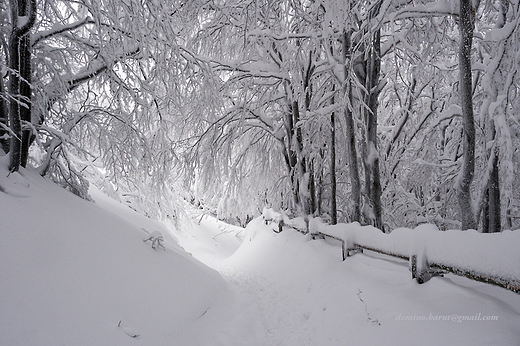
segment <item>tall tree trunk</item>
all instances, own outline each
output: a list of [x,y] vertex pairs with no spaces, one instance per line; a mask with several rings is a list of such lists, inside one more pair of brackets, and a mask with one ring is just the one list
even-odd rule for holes
[[32,105],[31,98],[31,76],[32,74],[31,63],[30,40],[29,35],[24,35],[20,41],[20,73],[21,77],[20,84],[20,92],[21,96],[24,101],[24,105],[20,109],[20,118],[22,122],[21,151],[20,163],[22,167],[26,167],[28,158],[30,143],[31,145],[31,136],[32,132],[30,128],[23,128],[23,122],[30,123],[31,121],[31,111]]
[[293,111],[293,106],[290,102],[288,105],[288,112],[286,113],[285,120],[284,124],[287,141],[284,145],[285,152],[284,154],[286,162],[288,168],[288,172],[290,179],[292,195],[292,208],[296,209],[299,204],[298,183],[296,174],[297,156],[296,151],[292,148],[293,142],[294,130]]
[[[9,134],[7,130],[9,124],[8,120],[9,114],[8,106],[4,97],[0,97],[0,147],[5,153],[9,153],[9,140],[8,138]],[[0,76],[0,95],[5,95],[6,91],[3,77]]]
[[477,223],[474,214],[470,189],[474,174],[475,158],[475,130],[472,97],[472,86],[471,53],[474,23],[473,22],[473,12],[471,0],[460,0],[459,30],[460,34],[459,61],[459,77],[463,126],[463,161],[458,183],[458,200],[461,212],[462,224],[462,230],[473,229],[477,229]]
[[[25,37],[34,24],[36,19],[36,0],[19,0],[10,2],[12,28],[9,40],[9,91],[10,95],[9,108],[9,122],[12,133],[10,145],[10,163],[9,168],[11,172],[17,171],[22,163],[22,130],[21,121],[29,117],[30,121],[30,109],[28,108],[31,101],[30,87],[21,80],[27,77],[30,79],[30,62],[29,39]],[[19,23],[20,17],[27,18],[25,23]],[[29,76],[25,75],[29,72]]]
[[[323,213],[322,207],[323,185],[323,165],[320,164],[320,167],[317,178],[317,189],[316,193],[317,205],[317,215],[322,215]],[[324,162],[325,149],[323,148],[321,149],[320,150],[320,157],[321,161],[319,162]]]
[[483,225],[482,232],[486,233],[501,232],[501,207],[500,200],[499,177],[498,156],[498,152],[493,152],[492,166],[485,194],[483,213]]
[[14,27],[10,36],[9,45],[10,64],[9,79],[9,91],[10,95],[9,106],[9,123],[11,131],[12,131],[10,145],[10,162],[9,169],[11,172],[18,171],[21,161],[21,132],[20,101],[20,79],[18,74],[19,72],[19,36],[17,33],[17,28]]
[[378,105],[381,60],[380,37],[380,29],[373,34],[372,41],[371,50],[367,67],[367,89],[368,93],[366,103],[368,107],[366,111],[367,135],[367,145],[368,157],[366,158],[367,166],[367,179],[366,184],[370,207],[373,215],[369,215],[373,220],[373,225],[377,228],[382,229],[382,222],[381,187],[379,167],[379,157],[377,137],[377,127]]
[[297,206],[299,209],[303,209],[304,214],[308,214],[308,202],[306,198],[301,194],[303,180],[305,173],[305,163],[302,156],[302,140],[303,142],[301,130],[300,128],[296,128],[296,124],[298,124],[300,118],[299,109],[299,105],[298,101],[293,101],[292,105],[293,127],[293,143],[290,144],[295,146],[294,150],[296,154],[296,166],[294,172],[296,185],[294,186],[297,197]]
[[306,170],[306,159],[302,156],[303,146],[303,137],[301,129],[295,126],[300,121],[299,106],[298,101],[293,101],[289,106],[290,111],[287,115],[285,123],[287,138],[288,139],[287,148],[288,153],[286,159],[289,167],[292,187],[294,206],[296,209],[300,209],[306,216],[310,213],[310,197],[302,195],[302,188],[309,189],[308,180],[306,186],[303,186]]
[[331,217],[331,224],[337,224],[337,205],[336,192],[337,188],[336,183],[337,185],[336,176],[336,160],[335,137],[335,115],[334,111],[331,115],[331,134],[330,155],[331,164],[330,162],[331,187],[331,205],[330,209]]
[[352,30],[348,32],[344,29],[343,36],[344,72],[345,80],[345,89],[344,94],[345,96],[344,115],[346,123],[346,133],[347,153],[349,169],[351,190],[352,211],[350,218],[350,222],[361,222],[361,183],[359,174],[358,161],[356,146],[356,134],[352,111],[353,100],[351,83],[349,79],[349,71],[347,68],[347,64],[352,62],[351,42]]
[[[499,169],[499,152],[498,147],[489,151],[488,160],[492,159],[491,164],[492,166],[484,196],[482,222],[482,232],[485,233],[501,232],[501,209],[500,192]],[[496,102],[498,93],[498,83],[502,82],[504,77],[500,72],[500,63],[493,72],[493,83],[490,96],[492,102]],[[499,29],[503,28],[507,21],[507,15],[509,4],[508,0],[500,0],[499,14],[496,28]],[[487,123],[487,135],[486,142],[497,141],[497,135],[494,121],[493,114],[489,114],[490,118]],[[505,43],[501,43],[498,49],[499,55],[504,54],[504,47]]]
[[315,173],[314,160],[309,160],[310,162],[308,171],[309,175],[309,214],[310,214],[314,215],[317,209],[316,204],[316,186]]
[[[295,179],[297,184],[295,192],[298,194],[299,207],[304,215],[311,215],[311,204],[309,190],[310,175],[306,177],[307,171],[307,160],[303,153],[303,136],[301,127],[296,127],[300,120],[299,105],[299,101],[293,101],[292,105],[293,123],[295,125],[294,130],[293,137],[297,159],[297,168],[295,172],[297,175]],[[312,172],[308,173],[312,175]]]
[[[307,185],[308,196],[305,196],[305,203],[304,208],[306,216],[316,213],[316,192],[314,170],[314,160],[309,157],[303,157],[303,140],[301,127],[296,130],[298,131],[297,135],[299,147],[299,153],[302,162],[302,166],[305,170],[302,174],[308,174],[308,187]],[[310,111],[310,106],[312,98],[313,86],[311,81],[314,69],[313,60],[313,51],[310,49],[308,56],[308,62],[305,67],[302,74],[303,89],[305,92],[305,100],[304,104],[306,112]]]

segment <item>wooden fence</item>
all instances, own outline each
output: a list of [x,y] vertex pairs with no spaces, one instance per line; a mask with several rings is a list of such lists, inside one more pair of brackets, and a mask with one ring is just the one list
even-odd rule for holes
[[[346,236],[337,233],[342,232],[329,232],[322,230],[321,231],[309,232],[307,227],[303,228],[291,224],[291,222],[285,222],[281,219],[266,219],[266,222],[277,222],[277,227],[273,230],[278,233],[287,228],[291,228],[305,234],[310,234],[312,239],[329,239],[337,241],[341,243],[341,251],[343,261],[354,254],[362,252],[366,250],[393,257],[399,258],[409,262],[409,266],[412,276],[417,282],[421,284],[428,281],[431,277],[451,273],[477,281],[501,287],[516,293],[520,293],[520,278],[515,276],[502,275],[498,275],[488,272],[482,272],[473,268],[465,268],[464,265],[456,265],[440,260],[430,261],[419,253],[414,253],[409,247],[406,251],[393,248],[390,246],[384,246],[384,242],[381,242],[377,245],[365,240],[353,240]],[[520,262],[515,264],[520,268]],[[520,251],[519,247],[516,251]]]

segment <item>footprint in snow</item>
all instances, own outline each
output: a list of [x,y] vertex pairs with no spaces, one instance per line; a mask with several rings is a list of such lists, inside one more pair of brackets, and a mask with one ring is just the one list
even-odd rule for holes
[[140,335],[134,328],[123,326],[121,326],[121,320],[118,325],[118,328],[122,330],[125,334],[132,338],[136,338],[140,336]]

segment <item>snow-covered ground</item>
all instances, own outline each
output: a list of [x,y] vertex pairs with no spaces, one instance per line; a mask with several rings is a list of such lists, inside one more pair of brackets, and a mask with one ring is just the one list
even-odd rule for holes
[[[0,160],[0,345],[348,345],[520,345],[520,295],[495,287],[452,276],[436,277],[421,286],[412,280],[406,262],[372,254],[358,254],[341,262],[341,246],[321,240],[311,241],[305,236],[290,230],[277,234],[260,219],[253,220],[246,229],[230,226],[190,209],[193,221],[183,221],[180,227],[156,223],[109,199],[96,190],[91,191],[96,203],[84,201],[26,170],[7,176],[4,157]],[[154,230],[163,233],[165,249],[152,250],[150,242],[143,242]]]
[[[341,246],[320,240],[310,242],[307,237],[294,231],[287,231],[277,234],[259,218],[251,222],[243,233],[244,242],[231,257],[218,259],[210,248],[204,249],[191,237],[178,239],[182,245],[200,259],[220,272],[239,298],[248,302],[244,306],[244,318],[258,323],[251,333],[256,338],[252,344],[236,340],[231,344],[281,345],[520,345],[520,296],[507,290],[449,275],[443,278],[437,276],[421,286],[411,278],[407,262],[375,254],[358,254],[341,262]],[[214,249],[233,241],[233,232],[224,234],[216,230]],[[202,225],[206,231],[210,232],[209,221]],[[215,221],[215,229],[220,224]]]
[[[181,249],[163,225],[156,223],[106,199],[98,205],[82,200],[33,173],[23,170],[6,178],[5,159],[1,157],[0,171],[0,345],[133,345],[138,341],[144,345],[182,345],[201,344],[214,323],[209,319],[203,318],[208,309],[226,295],[227,285],[219,274],[195,260]],[[152,250],[150,242],[142,242],[153,231],[163,232],[165,250]]]

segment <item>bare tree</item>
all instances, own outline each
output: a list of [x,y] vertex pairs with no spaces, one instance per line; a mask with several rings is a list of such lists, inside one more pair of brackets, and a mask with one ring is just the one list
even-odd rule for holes
[[9,168],[11,172],[18,171],[20,165],[25,166],[27,160],[28,150],[28,138],[30,134],[30,129],[26,130],[22,130],[22,123],[31,121],[31,63],[30,40],[28,35],[36,20],[36,0],[19,0],[17,1],[10,1],[11,27],[7,49],[9,65],[9,86],[8,90],[9,104],[8,110],[9,114],[9,124],[11,131],[11,140],[9,148],[10,156],[10,163]]
[[462,230],[473,229],[477,229],[477,223],[475,217],[471,195],[471,185],[474,176],[475,162],[475,128],[473,110],[473,92],[471,62],[471,55],[474,25],[474,15],[475,10],[470,0],[460,0],[459,30],[460,34],[459,61],[459,74],[463,128],[463,161],[458,183],[458,198],[461,211],[462,225]]

